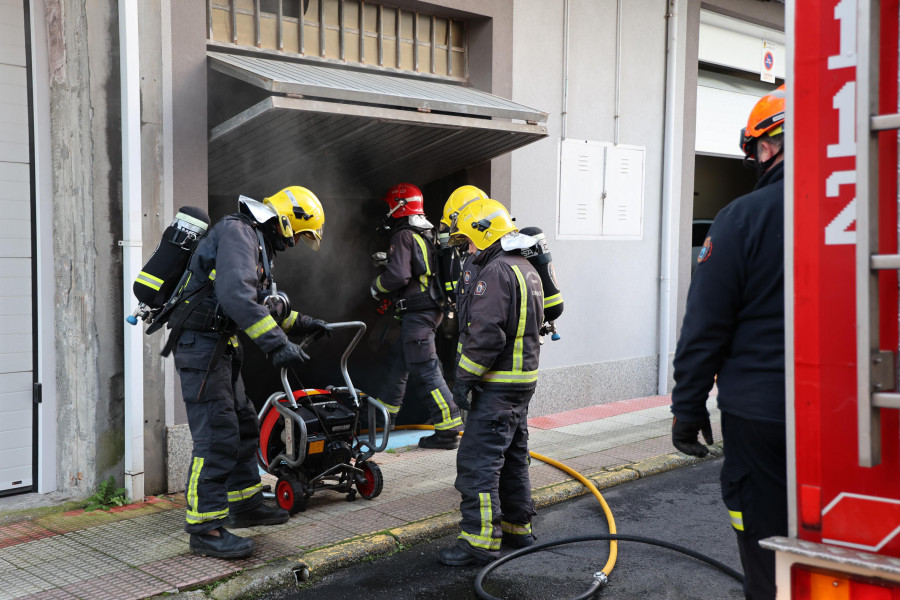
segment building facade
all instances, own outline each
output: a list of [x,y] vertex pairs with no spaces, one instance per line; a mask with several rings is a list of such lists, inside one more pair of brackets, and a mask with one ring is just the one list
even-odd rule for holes
[[[202,206],[215,219],[236,210],[239,193],[260,199],[288,185],[305,185],[319,196],[326,210],[325,244],[316,255],[298,247],[277,258],[276,276],[297,309],[331,321],[363,319],[371,326],[366,342],[350,361],[355,384],[364,390],[378,380],[383,326],[367,294],[375,273],[368,258],[379,242],[374,232],[386,210],[380,199],[391,184],[408,181],[422,187],[433,223],[450,191],[465,183],[477,185],[508,206],[520,226],[539,226],[546,233],[566,306],[557,326],[562,340],[544,343],[540,378],[531,413],[539,415],[633,397],[666,393],[671,387],[671,361],[690,278],[693,238],[722,206],[754,183],[740,170],[736,139],[750,105],[784,79],[784,4],[757,0],[489,0],[393,0],[211,0],[86,3],[67,0],[1,0],[5,43],[0,44],[0,100],[9,108],[0,130],[0,279],[0,493],[61,491],[85,497],[109,474],[124,480],[133,497],[179,489],[189,438],[172,361],[158,356],[165,339],[124,324],[135,305],[130,284],[180,205]],[[247,348],[246,389],[258,404],[279,384],[252,345]],[[322,347],[303,382],[307,387],[335,384],[337,348]],[[453,321],[447,320],[441,351],[451,356]]]

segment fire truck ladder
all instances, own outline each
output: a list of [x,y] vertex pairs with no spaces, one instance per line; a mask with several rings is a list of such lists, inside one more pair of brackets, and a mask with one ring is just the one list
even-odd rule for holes
[[858,137],[856,153],[856,283],[858,421],[859,466],[872,467],[881,463],[881,408],[900,409],[900,394],[895,383],[895,352],[880,349],[879,302],[879,271],[900,269],[900,254],[879,254],[878,189],[879,167],[878,142],[879,132],[900,129],[900,114],[878,114],[879,94],[880,0],[859,0],[857,7],[857,33],[856,129]]

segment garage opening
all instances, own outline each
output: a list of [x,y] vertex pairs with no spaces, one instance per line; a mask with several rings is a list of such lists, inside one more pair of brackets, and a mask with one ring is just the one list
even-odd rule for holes
[[[691,273],[696,267],[696,259],[712,221],[721,209],[733,200],[752,191],[756,183],[755,174],[742,166],[743,155],[739,147],[739,134],[758,99],[784,83],[784,69],[786,61],[784,32],[769,26],[745,21],[704,8],[700,13],[698,58],[699,62],[697,96],[694,189],[693,208]],[[765,78],[773,81],[763,81],[762,67],[765,54],[769,52],[775,61]]]
[[[388,208],[381,198],[394,183],[410,182],[424,190],[426,215],[436,226],[445,200],[454,188],[469,183],[490,191],[489,160],[545,137],[547,114],[459,84],[250,56],[209,52],[209,169],[210,215],[215,219],[235,211],[240,193],[260,200],[289,185],[301,185],[313,191],[323,203],[326,219],[323,244],[318,254],[298,245],[275,258],[274,273],[280,290],[287,292],[295,309],[328,321],[364,320],[368,333],[349,361],[355,387],[376,396],[389,342],[400,332],[392,314],[380,315],[368,289],[379,272],[372,264],[371,253],[387,249],[389,233],[378,229]],[[346,341],[336,337],[316,345],[303,375],[303,388],[342,384],[337,360]],[[249,395],[258,406],[279,386],[277,374],[252,343],[245,343],[244,377]],[[448,370],[455,354],[457,322],[446,318],[439,336],[439,352]],[[428,414],[416,411],[420,402],[405,402],[397,422],[422,422]]]
[[695,271],[697,258],[708,230],[718,212],[733,200],[752,191],[756,183],[755,173],[743,166],[743,155],[739,147],[739,136],[750,112],[760,97],[775,89],[778,84],[769,84],[758,81],[758,75],[754,76],[706,65],[698,73],[696,144],[692,232],[691,274]]

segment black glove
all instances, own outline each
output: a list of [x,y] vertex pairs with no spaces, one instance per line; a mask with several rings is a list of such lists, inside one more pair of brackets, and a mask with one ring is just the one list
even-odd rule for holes
[[453,385],[452,394],[454,403],[461,409],[467,411],[471,411],[472,409],[471,403],[469,399],[469,394],[472,388],[472,386],[457,382]]
[[672,424],[672,443],[676,449],[686,454],[704,458],[709,452],[708,448],[698,442],[698,434],[702,433],[706,444],[713,444],[712,430],[709,418],[699,421],[685,421],[675,417]]
[[289,341],[278,350],[271,354],[271,358],[273,365],[277,368],[299,368],[309,357],[298,345]]
[[326,335],[330,338],[333,329],[329,324],[322,320],[304,316],[303,328],[305,333],[312,334]]

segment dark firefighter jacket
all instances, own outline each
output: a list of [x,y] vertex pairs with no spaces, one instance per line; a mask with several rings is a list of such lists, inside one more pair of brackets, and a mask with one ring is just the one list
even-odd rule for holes
[[[212,295],[202,302],[206,305],[213,307],[229,319],[264,351],[268,353],[276,351],[288,341],[287,335],[271,315],[267,307],[259,302],[264,290],[268,288],[260,245],[256,230],[243,216],[231,215],[220,220],[199,243],[189,262],[190,279],[185,286],[184,298],[208,281],[212,281],[214,286]],[[272,257],[274,252],[267,246],[267,256]],[[292,313],[289,317],[292,325],[297,315]]]
[[[372,287],[380,293],[393,295],[402,299],[409,299],[413,297],[431,297],[436,273],[436,250],[431,232],[409,227],[404,227],[395,231],[391,237],[386,270],[374,280]],[[438,290],[438,297],[444,294]],[[432,307],[438,308],[437,302]]]
[[455,287],[457,296],[468,293],[469,289],[473,286],[481,267],[474,263],[475,255],[471,254],[466,254],[463,262],[460,268],[461,272]]
[[711,226],[690,285],[685,316],[674,360],[674,385],[671,410],[677,418],[693,421],[707,418],[706,399],[717,374],[719,410],[747,419],[774,422],[785,422],[784,285],[784,195],[783,162],[772,167],[758,183],[753,192],[735,200],[720,212]]
[[540,277],[527,259],[518,252],[505,252],[497,242],[471,260],[464,267],[470,274],[470,284],[460,286],[458,301],[460,324],[460,335],[456,381],[463,384],[512,389],[532,389],[536,386],[540,347],[539,329],[543,319],[543,293]]

